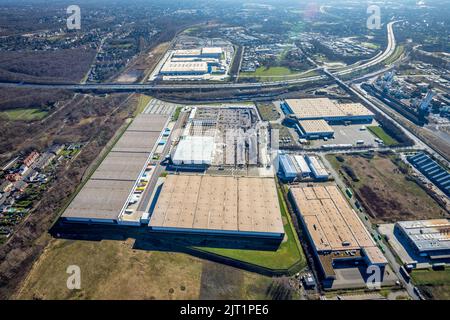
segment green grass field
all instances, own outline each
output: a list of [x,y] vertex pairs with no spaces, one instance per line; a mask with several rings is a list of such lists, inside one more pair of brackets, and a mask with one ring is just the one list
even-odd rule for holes
[[177,107],[174,112],[172,116],[172,121],[177,121],[181,112],[182,108],[183,107]]
[[136,116],[144,111],[145,108],[152,99],[152,97],[145,95],[141,94],[138,98],[138,103],[136,109],[134,113],[134,116]]
[[300,270],[306,266],[306,260],[298,239],[287,211],[286,203],[285,203],[280,190],[278,190],[278,194],[284,227],[287,239],[284,240],[277,251],[267,251],[249,250],[235,249],[213,248],[196,248],[196,249],[216,254],[222,256],[249,263],[271,269],[288,269],[296,265],[295,271]]
[[397,60],[398,60],[401,55],[403,54],[404,50],[404,46],[400,45],[401,46],[397,46],[393,54],[387,58],[384,62],[385,65],[387,65],[391,64]]
[[48,113],[47,111],[43,111],[39,109],[35,108],[20,108],[16,109],[12,109],[0,112],[0,117],[3,117],[11,121],[25,121],[40,120],[46,117]]
[[259,67],[255,72],[251,72],[241,73],[242,76],[251,77],[263,77],[280,76],[284,76],[293,74],[295,73],[288,68],[284,67],[268,67],[270,68],[263,67]]
[[421,290],[427,297],[439,300],[450,300],[450,268],[445,268],[447,269],[439,271],[429,270],[414,270],[411,275],[413,281]]
[[381,139],[386,146],[390,146],[398,144],[398,141],[397,141],[386,133],[383,128],[376,126],[370,126],[366,128],[380,139]]
[[411,275],[413,280],[416,285],[446,285],[450,286],[450,267],[443,270],[438,271],[430,270],[414,270]]

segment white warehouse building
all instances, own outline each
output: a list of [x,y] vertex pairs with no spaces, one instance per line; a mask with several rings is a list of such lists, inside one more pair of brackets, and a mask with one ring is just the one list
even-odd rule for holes
[[193,164],[198,165],[211,165],[213,158],[214,149],[215,147],[214,138],[210,136],[185,136],[179,143],[173,156],[172,159],[173,164],[178,165],[189,165]]

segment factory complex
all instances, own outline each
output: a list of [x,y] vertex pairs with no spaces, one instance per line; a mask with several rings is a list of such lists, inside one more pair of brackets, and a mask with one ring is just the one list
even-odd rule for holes
[[[62,215],[62,223],[101,224],[139,227],[147,232],[174,235],[220,236],[258,240],[278,246],[284,237],[284,229],[274,175],[261,176],[196,174],[198,168],[204,168],[215,164],[234,167],[246,164],[261,166],[268,164],[268,126],[262,123],[254,105],[236,105],[185,107],[180,121],[181,127],[174,131],[175,122],[168,111],[154,103],[151,112],[138,115],[125,131]],[[157,110],[162,110],[165,114],[157,114]],[[176,168],[176,172],[171,172],[169,168]],[[182,175],[179,171],[189,171]]]
[[345,198],[336,185],[322,185],[317,184],[305,186],[291,186],[289,193],[292,204],[301,220],[309,240],[313,248],[326,280],[336,279],[335,267],[363,263],[369,266],[375,265],[383,269],[388,262],[354,210],[350,207]]
[[201,47],[201,48],[169,50],[149,78],[150,81],[158,79],[165,80],[225,80],[228,76],[230,66],[233,58],[234,50],[232,47]]

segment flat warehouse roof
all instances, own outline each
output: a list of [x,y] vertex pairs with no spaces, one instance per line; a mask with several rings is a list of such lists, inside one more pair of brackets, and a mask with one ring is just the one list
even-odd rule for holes
[[333,128],[324,120],[322,119],[318,119],[320,120],[303,120],[299,121],[299,123],[301,127],[306,134],[323,133],[327,133],[334,132]]
[[373,113],[359,103],[340,104],[327,98],[310,98],[308,99],[286,99],[286,102],[296,117],[300,119],[312,119],[335,118],[347,117],[362,116],[373,116]]
[[156,131],[160,132],[164,127],[168,119],[168,115],[148,114],[139,114],[133,121],[128,128],[127,131]]
[[152,131],[129,131],[127,130],[113,148],[112,151],[115,152],[127,152],[131,153],[135,152],[147,153],[147,154],[151,152],[155,144],[161,133]]
[[91,179],[114,180],[124,180],[135,181],[143,168],[148,157],[148,154],[144,153],[134,153],[114,152],[110,152],[97,169],[92,176]]
[[290,192],[294,200],[299,212],[317,251],[340,251],[360,249],[365,249],[365,252],[372,263],[384,263],[387,261],[377,247],[371,236],[357,215],[349,205],[335,184],[325,186],[301,187],[291,187]]
[[374,114],[360,103],[347,103],[343,104],[339,104],[339,107],[345,115],[352,116],[374,116]]
[[62,216],[62,217],[67,218],[92,219],[117,219],[117,218],[127,199],[131,189],[135,181],[96,180],[89,180],[71,203]]
[[176,50],[173,52],[173,56],[186,55],[188,55],[197,56],[201,54],[201,49],[179,49],[181,50]]
[[103,220],[116,220],[125,204],[140,173],[144,168],[147,160],[168,118],[168,115],[163,116],[155,115],[141,115],[137,116],[113,148],[111,152],[107,155],[90,179],[74,199],[61,217],[66,218],[79,219],[86,220],[90,219]]
[[165,63],[163,67],[161,68],[161,72],[207,72],[208,70],[208,64],[205,62],[172,62],[170,61]]
[[263,178],[187,175],[168,175],[158,199],[149,224],[151,228],[173,230],[180,229],[185,230],[257,233],[268,233],[283,234],[284,230],[281,218],[279,203],[274,179]]
[[416,247],[420,251],[431,251],[450,250],[450,220],[446,219],[433,219],[429,220],[403,221],[397,222],[397,226],[399,226],[410,240]]
[[222,52],[222,48],[220,47],[206,47],[202,49],[202,54],[221,54]]

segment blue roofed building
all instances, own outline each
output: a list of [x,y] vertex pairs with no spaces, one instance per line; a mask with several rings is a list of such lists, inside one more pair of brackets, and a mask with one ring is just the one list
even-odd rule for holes
[[424,175],[428,179],[432,182],[442,191],[448,196],[450,197],[450,174],[448,170],[434,160],[428,155],[423,152],[420,152],[408,157],[407,156],[408,161]]

